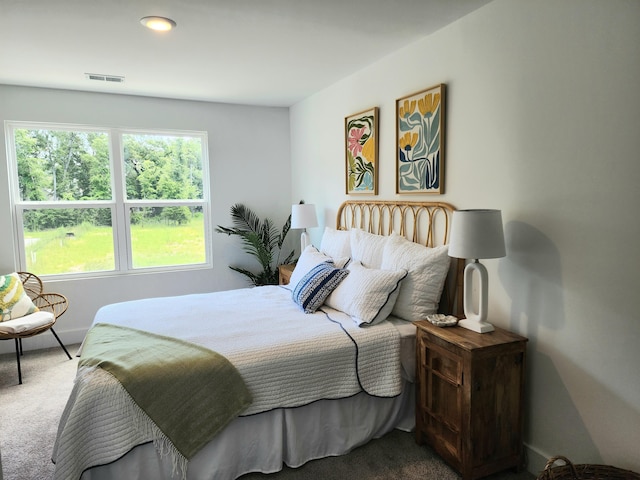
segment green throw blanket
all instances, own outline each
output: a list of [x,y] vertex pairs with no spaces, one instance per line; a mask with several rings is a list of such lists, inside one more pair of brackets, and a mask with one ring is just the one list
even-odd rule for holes
[[195,344],[134,329],[108,324],[96,324],[88,333],[83,346],[79,366],[100,367],[117,379],[135,402],[156,425],[185,459],[190,459],[234,418],[251,404],[252,398],[236,368],[222,355]]

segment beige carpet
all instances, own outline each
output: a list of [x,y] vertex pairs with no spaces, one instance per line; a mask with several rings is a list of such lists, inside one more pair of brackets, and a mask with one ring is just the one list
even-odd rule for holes
[[15,354],[0,355],[0,450],[2,457],[4,480],[29,480],[52,479],[53,465],[50,459],[59,420],[72,387],[77,365],[76,353],[79,345],[67,347],[74,360],[69,360],[60,347],[36,351],[25,351],[21,359],[23,384],[19,386]]
[[[53,468],[50,457],[59,419],[72,386],[78,359],[68,360],[63,351],[59,347],[51,349],[26,352],[22,359],[23,385],[18,385],[15,354],[0,355],[0,446],[4,480],[43,480],[52,478]],[[461,478],[428,448],[416,445],[411,434],[394,430],[381,439],[373,441],[344,456],[313,461],[297,469],[285,469],[278,473],[269,475],[255,474],[246,475],[240,480],[340,480],[344,479],[373,480],[393,479],[414,480],[456,480]],[[488,478],[492,480],[530,480],[536,477],[525,472],[520,473],[506,472]],[[75,355],[78,345],[69,346],[70,354]]]

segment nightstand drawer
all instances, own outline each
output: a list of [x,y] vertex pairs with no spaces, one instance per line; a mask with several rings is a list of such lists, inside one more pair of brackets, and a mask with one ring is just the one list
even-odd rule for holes
[[462,385],[462,363],[460,357],[446,350],[440,348],[434,345],[430,345],[421,347],[420,351],[422,358],[422,364],[426,369],[430,370],[436,375],[442,378],[442,379],[455,385]]

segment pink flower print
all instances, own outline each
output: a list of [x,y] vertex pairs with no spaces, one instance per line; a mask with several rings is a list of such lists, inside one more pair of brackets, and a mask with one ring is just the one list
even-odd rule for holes
[[348,147],[354,158],[362,151],[362,146],[360,143],[360,141],[365,132],[365,127],[361,128],[353,128],[349,131],[348,142]]

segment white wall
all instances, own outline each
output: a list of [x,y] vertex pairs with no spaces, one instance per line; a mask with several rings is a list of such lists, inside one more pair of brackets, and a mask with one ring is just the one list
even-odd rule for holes
[[[531,472],[538,472],[547,457],[563,453],[578,463],[605,463],[640,471],[640,316],[638,310],[640,251],[640,156],[640,2],[615,0],[497,0],[457,22],[291,107],[292,198],[302,197],[318,205],[322,226],[309,232],[317,245],[325,224],[333,226],[336,209],[344,198],[344,116],[378,105],[380,109],[380,199],[395,198],[395,99],[439,83],[448,84],[445,195],[416,198],[447,201],[461,208],[497,208],[503,211],[509,257],[485,262],[490,274],[490,314],[493,323],[529,337],[526,438]],[[357,45],[344,50],[357,55]]]
[[[270,216],[279,228],[290,213],[290,166],[288,109],[253,107],[139,97],[6,86],[0,85],[0,121],[13,120],[103,125],[121,127],[208,131],[209,146],[212,225],[231,225],[229,211],[232,204],[240,202],[252,207],[261,217]],[[115,276],[83,280],[46,282],[46,290],[61,292],[69,298],[70,306],[55,330],[67,344],[81,341],[99,307],[109,303],[147,297],[216,291],[247,286],[244,276],[228,269],[229,264],[259,269],[242,250],[239,239],[213,232],[213,268],[170,273]],[[7,177],[7,166],[4,134],[0,137],[0,273],[13,271],[18,267],[14,258],[12,228]],[[24,342],[25,349],[57,345],[51,334],[36,336]],[[13,342],[0,342],[0,352],[12,351]]]

